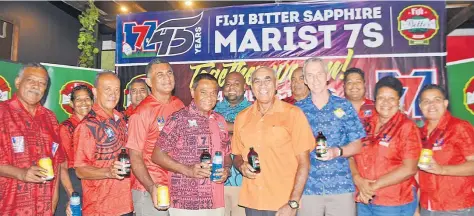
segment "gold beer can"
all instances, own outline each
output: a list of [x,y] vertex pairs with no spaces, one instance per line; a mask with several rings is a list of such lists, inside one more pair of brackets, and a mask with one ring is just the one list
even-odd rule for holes
[[46,180],[52,180],[54,177],[54,172],[51,158],[49,157],[44,157],[39,160],[38,165],[42,168],[47,170],[46,175]]
[[419,160],[418,165],[421,168],[428,169],[430,165],[432,160],[433,152],[431,149],[422,149]]
[[170,202],[169,191],[168,186],[162,185],[161,185],[157,187],[157,198],[158,206],[160,207],[167,208],[170,206]]

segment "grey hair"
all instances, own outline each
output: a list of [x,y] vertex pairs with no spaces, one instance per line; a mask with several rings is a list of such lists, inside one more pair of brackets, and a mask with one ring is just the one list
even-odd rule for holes
[[146,75],[148,78],[149,76],[149,72],[150,72],[153,65],[162,64],[168,64],[170,66],[172,73],[173,71],[169,62],[163,59],[158,58],[154,58],[156,59],[151,60],[147,65],[145,69]]
[[326,72],[327,74],[328,70],[327,65],[321,58],[317,57],[312,57],[306,60],[305,61],[303,65],[303,75],[306,75],[306,66],[310,63],[316,62],[321,64],[322,67],[325,73]]
[[266,66],[262,66],[258,68],[253,72],[252,72],[251,76],[251,80],[255,79],[254,78],[254,74],[258,71],[262,69],[266,69],[273,72],[273,74],[276,80],[278,80],[277,74],[278,75],[277,71],[270,67]]
[[94,83],[94,87],[96,87],[97,89],[98,84],[98,80],[99,80],[101,76],[108,75],[112,75],[116,77],[118,79],[119,79],[117,75],[118,74],[116,74],[112,71],[105,71],[97,73]]
[[131,91],[132,85],[136,83],[140,83],[144,84],[146,89],[148,93],[150,93],[150,89],[146,83],[144,79],[140,78],[137,78],[135,79],[129,84],[128,89],[131,93]]
[[47,78],[49,81],[49,75],[47,70],[44,66],[39,63],[28,63],[23,65],[21,66],[23,67],[21,67],[17,76],[18,77],[22,77],[24,73],[24,71],[28,68],[40,68],[46,71],[48,75]]

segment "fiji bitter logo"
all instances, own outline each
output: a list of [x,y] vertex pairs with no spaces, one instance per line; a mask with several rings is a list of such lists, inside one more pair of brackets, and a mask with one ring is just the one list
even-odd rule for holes
[[125,58],[174,56],[186,53],[194,46],[194,52],[201,52],[201,34],[202,28],[198,26],[204,14],[202,13],[192,17],[177,18],[168,20],[158,24],[158,20],[145,21],[141,24],[134,22],[123,22],[122,56]]
[[66,113],[70,115],[73,114],[73,109],[70,105],[71,99],[71,95],[73,88],[80,85],[84,85],[91,89],[93,88],[92,84],[86,81],[80,80],[74,80],[68,82],[62,86],[59,92],[60,96],[59,97],[59,104],[62,110]]
[[470,78],[470,79],[466,84],[463,90],[464,98],[463,102],[466,108],[470,113],[474,115],[474,76]]
[[398,30],[403,37],[409,41],[409,45],[429,45],[429,41],[437,34],[439,27],[439,17],[435,10],[428,6],[424,5],[413,5],[408,7],[407,7],[401,11],[397,19],[398,21]]
[[0,75],[0,102],[5,101],[11,98],[11,93],[12,89],[11,89],[10,85],[3,76]]

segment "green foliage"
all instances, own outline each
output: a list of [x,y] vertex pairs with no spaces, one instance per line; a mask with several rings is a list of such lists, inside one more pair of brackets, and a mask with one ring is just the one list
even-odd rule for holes
[[95,55],[99,52],[99,49],[95,47],[96,39],[94,35],[99,16],[99,10],[94,4],[93,0],[89,0],[89,7],[85,12],[84,10],[80,16],[79,14],[79,20],[82,27],[81,27],[78,39],[78,48],[81,52],[79,59],[79,63],[78,63],[80,67],[85,67],[89,68],[93,67]]

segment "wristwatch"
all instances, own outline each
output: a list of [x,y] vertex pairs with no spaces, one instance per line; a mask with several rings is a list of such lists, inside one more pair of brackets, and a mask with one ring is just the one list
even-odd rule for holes
[[290,207],[290,208],[294,209],[298,209],[299,207],[299,203],[297,201],[293,200],[289,200],[288,203],[288,204]]
[[339,146],[336,147],[339,149],[339,153],[338,157],[341,157],[343,154],[343,149]]

